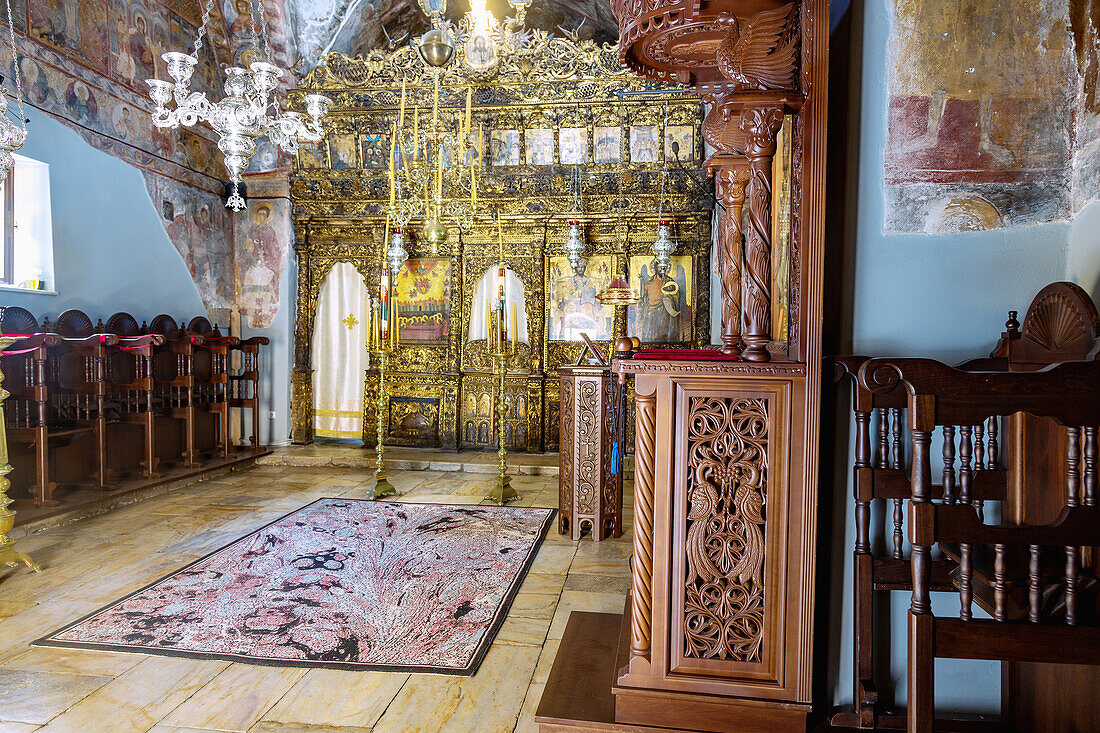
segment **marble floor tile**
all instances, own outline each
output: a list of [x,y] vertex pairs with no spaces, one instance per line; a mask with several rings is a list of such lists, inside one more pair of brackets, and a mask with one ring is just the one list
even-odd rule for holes
[[76,675],[35,671],[0,669],[0,719],[8,721],[42,725],[112,681],[110,677]]
[[226,731],[246,731],[262,717],[308,671],[302,668],[232,664],[161,721],[167,725],[188,726]]
[[39,729],[40,726],[33,724],[0,721],[0,733],[30,733]]
[[375,725],[409,677],[405,674],[317,669],[308,671],[262,718],[261,722],[273,725],[310,725],[344,729],[351,728],[367,730]]
[[548,633],[548,638],[561,639],[570,613],[575,610],[608,613],[622,613],[625,605],[626,594],[604,593],[573,591],[563,591]]
[[43,729],[43,733],[62,733],[106,731],[117,733],[144,732],[160,721],[167,714],[186,700],[227,666],[228,662],[208,661],[159,657],[150,657],[120,676],[109,682],[53,720]]
[[145,659],[147,655],[105,652],[89,650],[47,647],[31,647],[26,651],[5,661],[3,665],[5,669],[52,672],[81,675],[115,677],[122,674]]
[[373,733],[508,733],[514,729],[523,700],[517,689],[526,687],[537,660],[539,649],[534,647],[493,645],[474,677],[458,677],[439,675],[417,675],[410,677],[373,730]]
[[0,601],[0,619],[8,618],[30,608],[34,607],[36,603],[32,601]]

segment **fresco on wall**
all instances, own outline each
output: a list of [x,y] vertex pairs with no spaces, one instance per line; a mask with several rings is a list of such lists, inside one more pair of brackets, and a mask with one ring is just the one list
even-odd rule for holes
[[1010,3],[990,3],[983,0],[892,0],[894,19],[890,44],[888,138],[885,160],[886,231],[942,233],[1032,224],[1066,217],[1072,213],[1068,180],[1072,157],[1077,81],[1068,4],[1059,0],[1020,0]]
[[188,269],[211,319],[227,324],[234,293],[233,267],[232,224],[220,196],[201,191],[164,177],[148,174],[146,180],[166,232]]
[[285,199],[251,201],[246,211],[248,218],[244,224],[238,223],[237,228],[235,259],[236,282],[235,287],[236,300],[240,308],[242,318],[250,328],[267,328],[279,310],[280,286],[289,246],[286,235],[290,230],[289,208]]
[[[268,324],[278,307],[280,281],[291,231],[284,201],[256,202],[249,210],[236,215],[224,208],[223,188],[226,171],[213,132],[203,125],[184,130],[158,130],[151,124],[147,77],[167,78],[161,54],[172,50],[192,52],[204,4],[184,0],[16,0],[12,3],[26,102],[70,127],[92,146],[143,170],[151,199],[167,234],[189,270],[211,319],[226,323],[233,298],[247,298],[242,308],[253,328]],[[253,59],[247,22],[247,0],[214,2],[191,88],[221,98],[222,67]],[[285,0],[264,0],[264,10],[274,61],[285,68],[293,66],[295,53],[288,42]],[[250,171],[290,168],[290,158],[262,140],[249,166]],[[9,77],[13,64],[10,51],[0,47],[0,69]],[[261,297],[257,261],[271,272]],[[276,244],[272,247],[269,229],[274,231]],[[243,274],[236,266],[238,259],[245,267]]]

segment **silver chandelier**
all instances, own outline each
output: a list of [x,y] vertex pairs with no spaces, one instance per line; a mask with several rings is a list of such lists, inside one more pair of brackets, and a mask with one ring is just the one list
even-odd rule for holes
[[325,95],[305,95],[306,113],[279,110],[276,90],[284,70],[271,63],[271,52],[261,0],[252,0],[253,23],[250,29],[253,42],[260,56],[258,25],[262,36],[264,61],[252,62],[248,69],[228,66],[224,86],[226,98],[212,103],[204,93],[190,91],[190,83],[202,45],[214,0],[207,0],[192,55],[180,52],[168,52],[162,55],[173,83],[157,79],[147,79],[156,108],[151,117],[156,128],[190,127],[199,122],[207,122],[219,136],[218,147],[225,157],[225,164],[235,188],[225,204],[237,212],[246,204],[240,193],[241,177],[256,149],[256,139],[266,136],[271,142],[289,153],[296,153],[299,142],[317,142],[323,138],[322,120],[333,103]]
[[6,5],[13,64],[13,72],[18,110],[19,125],[9,117],[9,106],[6,89],[0,87],[0,180],[4,179],[14,164],[13,153],[22,147],[27,138],[27,122],[24,112],[22,90],[20,78],[19,58],[15,41],[10,0],[7,0]]

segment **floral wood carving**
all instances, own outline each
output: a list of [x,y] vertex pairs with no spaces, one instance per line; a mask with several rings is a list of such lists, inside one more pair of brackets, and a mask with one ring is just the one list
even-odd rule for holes
[[752,663],[761,662],[765,600],[763,578],[768,461],[768,400],[764,398],[691,397],[688,418],[688,468],[690,484],[686,525],[687,576],[685,580],[684,619],[684,656]]
[[748,19],[740,19],[730,14],[721,19],[732,26],[726,38],[719,46],[716,53],[717,67],[724,77],[734,83],[734,90],[793,90],[799,48],[798,39],[796,2],[778,8],[760,11]]
[[559,474],[559,508],[559,533],[564,534],[570,531],[573,519],[574,471],[574,463],[572,442],[574,435],[574,378],[564,376],[561,387],[559,419],[560,419],[559,442],[559,454],[561,463]]
[[[577,408],[577,445],[575,449],[579,458],[576,468],[575,490],[577,494],[577,514],[596,514],[596,500],[599,496],[600,480],[601,428],[601,397],[598,380],[588,378],[580,380]],[[594,526],[594,534],[600,529]]]

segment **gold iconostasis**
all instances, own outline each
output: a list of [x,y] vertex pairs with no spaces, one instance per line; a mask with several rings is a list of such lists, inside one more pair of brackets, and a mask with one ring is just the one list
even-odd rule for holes
[[[458,449],[494,448],[491,364],[486,355],[483,300],[494,284],[501,253],[508,269],[509,299],[515,299],[520,343],[508,367],[506,437],[509,450],[539,452],[557,449],[559,383],[556,368],[579,358],[584,333],[610,351],[614,338],[628,333],[654,345],[685,346],[709,344],[710,255],[713,184],[703,169],[700,98],[630,75],[619,68],[617,47],[539,35],[528,48],[504,59],[493,78],[472,82],[456,62],[441,72],[439,114],[461,118],[472,86],[470,121],[476,152],[445,151],[445,165],[476,165],[478,176],[475,220],[447,221],[447,240],[433,248],[422,235],[423,218],[412,218],[403,235],[410,257],[392,282],[402,346],[386,368],[388,400],[384,416],[387,444]],[[291,183],[298,269],[295,363],[292,375],[293,441],[310,442],[314,434],[314,370],[335,365],[312,363],[317,328],[340,328],[332,318],[318,327],[318,298],[335,263],[351,263],[373,296],[377,296],[385,239],[393,129],[401,118],[408,136],[433,113],[434,78],[411,47],[406,46],[353,59],[334,53],[306,76],[292,96],[321,91],[336,101],[326,121],[327,139],[299,150]],[[363,384],[361,421],[364,443],[374,444],[377,373],[369,366],[362,374],[345,376]],[[677,247],[667,277],[652,271],[658,218],[669,220]],[[613,278],[627,275],[640,300],[629,307],[603,306],[597,296]],[[572,219],[580,220],[588,264],[575,273],[563,249]],[[469,205],[469,191],[448,182],[440,198]]]

